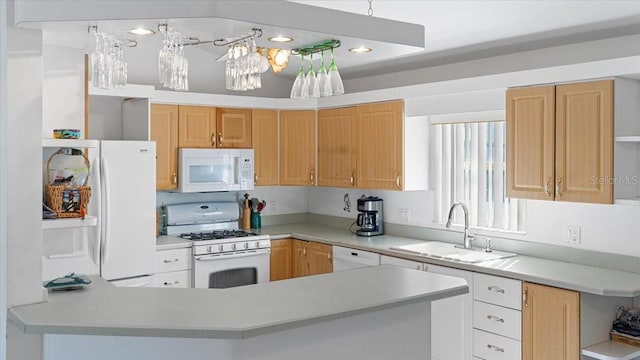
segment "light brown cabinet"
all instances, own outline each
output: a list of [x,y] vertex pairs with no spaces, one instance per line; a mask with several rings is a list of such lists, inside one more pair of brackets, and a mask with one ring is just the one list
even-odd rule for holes
[[357,142],[356,133],[356,107],[348,107],[346,108],[330,109],[318,111],[318,122],[317,127],[318,144],[317,148],[318,160],[318,186],[344,187],[356,187],[356,146]]
[[400,101],[357,105],[356,133],[357,139],[357,162],[356,166],[357,188],[388,190],[404,190],[403,148],[404,149],[403,137],[404,103]]
[[243,109],[219,108],[204,106],[197,106],[179,105],[179,127],[178,134],[179,138],[178,147],[183,148],[251,148],[251,109]]
[[559,360],[575,360],[580,359],[580,296],[577,292],[524,282],[523,287],[522,326],[522,360],[550,359]]
[[278,185],[278,110],[262,110],[254,109],[251,116],[252,128],[252,146],[254,150],[254,180],[256,186],[267,186]]
[[156,142],[156,184],[157,190],[173,190],[177,188],[178,156],[178,105],[151,104],[151,140]]
[[217,146],[216,121],[216,107],[179,105],[179,124],[178,135],[179,139],[178,144],[178,148],[209,148]]
[[293,239],[282,239],[280,240],[272,240],[271,243],[270,266],[270,281],[274,281],[292,278],[292,256],[293,252],[292,243]]
[[298,277],[333,272],[333,261],[332,246],[330,245],[319,243],[300,240],[293,240],[292,245],[293,250],[292,253],[293,257],[292,262],[292,277]]
[[217,118],[216,129],[218,133],[218,148],[251,148],[252,140],[252,109],[217,108]]
[[613,80],[601,81],[551,86],[511,89],[507,90],[507,193],[509,197],[595,203],[613,203],[613,184],[609,180],[613,179]]
[[316,112],[312,110],[288,110],[286,111],[280,111],[280,185],[288,185],[309,186],[315,184],[316,171],[315,170],[315,155],[316,145],[315,136]]

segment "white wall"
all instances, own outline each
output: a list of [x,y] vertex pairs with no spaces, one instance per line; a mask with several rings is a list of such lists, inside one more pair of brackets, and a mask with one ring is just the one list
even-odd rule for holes
[[8,137],[7,132],[7,84],[6,80],[7,76],[7,59],[6,55],[7,49],[7,2],[0,3],[0,360],[6,359],[7,291],[7,231],[6,227],[7,223],[7,198],[6,200],[7,188],[6,180],[7,174],[7,151],[8,153],[7,141]]
[[[51,39],[49,34],[43,32],[43,76],[42,85],[43,89],[42,108],[45,119],[41,130],[42,138],[52,138],[52,130],[60,128],[80,129],[84,130],[84,50],[60,46],[55,44],[56,39]],[[84,138],[84,132],[80,135]]]

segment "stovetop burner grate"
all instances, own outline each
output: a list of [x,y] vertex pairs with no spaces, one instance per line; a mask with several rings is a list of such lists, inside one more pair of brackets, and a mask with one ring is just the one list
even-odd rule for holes
[[257,234],[253,233],[246,232],[239,230],[218,230],[214,231],[206,232],[201,232],[183,233],[179,235],[181,238],[188,239],[194,241],[224,239],[239,238],[251,236],[255,236]]

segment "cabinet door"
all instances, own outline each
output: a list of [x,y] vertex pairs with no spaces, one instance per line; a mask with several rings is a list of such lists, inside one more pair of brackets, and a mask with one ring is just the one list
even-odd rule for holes
[[357,160],[356,183],[358,188],[389,190],[403,190],[403,131],[404,103],[400,101],[383,103],[367,104],[357,106]]
[[578,202],[603,203],[612,204],[613,198],[613,80],[561,85],[556,87],[556,200]]
[[181,148],[207,148],[216,147],[217,138],[216,133],[216,108],[212,107],[179,105],[179,129],[178,134],[179,138],[178,145]]
[[280,240],[272,240],[271,243],[270,266],[270,281],[288,279],[292,277],[292,239],[282,239]]
[[252,110],[248,109],[217,108],[217,116],[218,148],[251,148],[252,136]]
[[173,105],[151,104],[151,140],[156,142],[156,186],[157,190],[173,190],[177,188],[178,124],[178,105]]
[[315,151],[316,147],[315,138],[315,111],[309,110],[280,111],[280,185],[292,185],[307,186],[315,184]]
[[252,115],[252,146],[254,150],[254,168],[255,172],[254,176],[255,186],[261,186],[278,185],[278,138],[277,134],[278,120],[278,115],[277,110],[253,110]]
[[546,86],[544,87],[530,87],[507,90],[506,118],[507,144],[507,169],[506,180],[508,197],[535,199],[554,199],[554,175],[555,117],[555,86]]
[[309,275],[328,273],[333,272],[333,265],[332,246],[320,243],[310,242],[307,248],[307,257],[309,264]]
[[322,110],[318,111],[318,186],[345,187],[355,187],[356,165],[356,107]]
[[551,359],[556,360],[573,360],[580,359],[580,334],[579,330],[580,318],[580,296],[578,292],[529,283],[523,283],[522,328],[522,338],[523,360]]
[[308,242],[300,240],[292,240],[292,277],[296,277],[307,276],[309,273],[307,257],[307,248]]

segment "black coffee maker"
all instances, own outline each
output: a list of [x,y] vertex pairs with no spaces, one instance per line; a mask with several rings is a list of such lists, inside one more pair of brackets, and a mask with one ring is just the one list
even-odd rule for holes
[[356,224],[361,227],[355,233],[360,236],[375,236],[384,234],[383,225],[383,201],[381,198],[372,196],[366,197],[364,195],[357,199],[357,209],[360,213],[357,215]]

